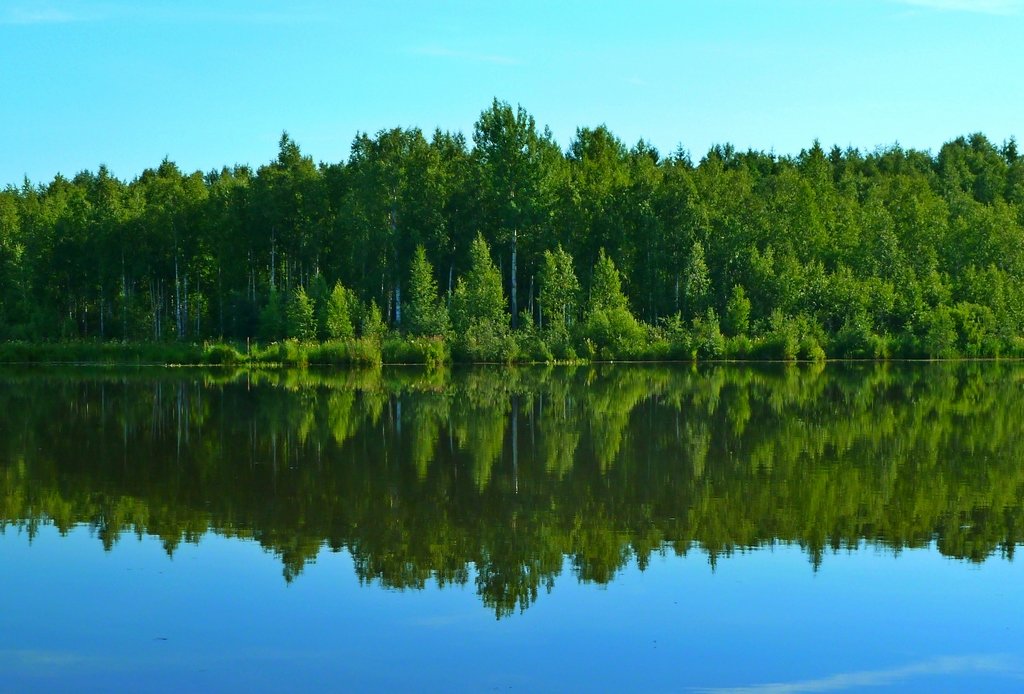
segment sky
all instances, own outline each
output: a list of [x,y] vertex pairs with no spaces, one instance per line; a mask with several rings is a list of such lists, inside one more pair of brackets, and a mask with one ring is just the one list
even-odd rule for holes
[[618,2],[595,0],[459,0],[343,2],[240,0],[0,0],[0,186],[67,176],[105,164],[119,177],[130,180],[167,157],[188,172],[244,163],[256,167],[273,159],[283,130],[318,162],[346,160],[354,135],[399,126],[460,131],[470,137],[476,117],[496,98],[523,107],[565,147],[579,128],[604,124],[630,146],[643,138],[667,155],[681,146],[697,160],[715,143],[795,155],[814,141],[869,150],[894,144],[934,151],[957,136],[981,131],[998,144],[1024,132],[1024,0],[681,0]]

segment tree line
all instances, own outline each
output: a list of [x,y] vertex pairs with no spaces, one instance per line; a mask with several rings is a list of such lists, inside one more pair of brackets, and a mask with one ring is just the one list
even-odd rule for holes
[[980,134],[954,139],[933,153],[894,146],[870,152],[813,144],[794,157],[714,145],[698,162],[681,149],[664,156],[643,140],[630,148],[605,127],[580,128],[566,150],[522,108],[496,100],[480,114],[471,135],[400,127],[355,137],[347,161],[317,164],[285,133],[276,159],[255,169],[243,166],[187,174],[167,159],[128,182],[115,178],[106,167],[0,191],[0,338],[9,340],[226,341],[332,340],[432,338],[466,359],[761,356],[780,357],[989,356],[1024,353],[1024,163],[1013,140],[998,146]]
[[0,373],[0,522],[33,533],[49,523],[64,533],[85,523],[106,549],[132,533],[160,538],[169,554],[209,532],[254,540],[281,559],[285,579],[292,580],[325,550],[350,552],[360,580],[401,588],[474,583],[484,603],[501,615],[527,607],[569,567],[580,580],[606,583],[631,561],[643,568],[660,553],[703,554],[712,565],[739,551],[782,544],[802,546],[815,568],[839,550],[931,547],[946,556],[974,562],[1011,557],[1024,538],[1024,484],[1021,369],[1017,363],[934,364],[599,366],[451,369],[213,370],[19,369]]

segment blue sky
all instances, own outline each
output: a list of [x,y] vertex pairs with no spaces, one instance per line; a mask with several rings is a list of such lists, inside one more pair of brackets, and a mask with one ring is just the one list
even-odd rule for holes
[[698,159],[714,142],[794,154],[813,140],[868,149],[894,143],[933,150],[957,135],[981,131],[997,142],[1024,131],[1024,0],[683,0],[659,2],[544,1],[310,2],[155,0],[0,0],[0,184],[41,181],[106,164],[121,178],[132,178],[167,156],[188,171],[238,163],[258,165],[274,157],[280,132],[286,130],[319,162],[345,159],[354,133],[403,125],[471,132],[473,123],[494,96],[525,107],[566,146],[578,127],[605,124],[630,145],[642,137],[666,153],[681,145]]

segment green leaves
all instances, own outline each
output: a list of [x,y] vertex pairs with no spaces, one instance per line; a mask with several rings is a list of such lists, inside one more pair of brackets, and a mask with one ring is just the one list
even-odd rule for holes
[[449,332],[450,325],[446,308],[440,300],[432,266],[427,258],[425,248],[421,245],[417,247],[411,266],[408,291],[409,299],[405,314],[405,329],[408,334],[416,336],[443,336]]
[[506,355],[509,319],[500,274],[491,257],[489,247],[482,235],[478,235],[471,247],[471,265],[467,274],[458,281],[452,300],[452,321],[459,347],[471,358],[487,360],[501,359]]
[[338,281],[327,298],[324,314],[324,331],[328,339],[351,339],[354,335],[352,312],[355,302],[355,297]]
[[543,328],[557,332],[564,331],[575,322],[580,285],[574,271],[572,258],[559,244],[555,251],[545,251],[540,276],[540,303]]
[[288,337],[300,340],[310,340],[315,339],[317,331],[313,303],[302,287],[297,287],[291,292],[286,310],[286,330]]
[[[695,319],[706,325],[710,308],[730,338],[743,337],[740,354],[793,354],[793,338],[781,325],[798,325],[795,354],[824,350],[831,356],[1004,355],[1024,349],[1024,163],[1013,141],[997,146],[980,134],[954,140],[933,154],[893,146],[866,154],[813,144],[793,157],[716,145],[698,162],[682,149],[665,158],[643,140],[629,148],[604,126],[578,129],[565,153],[525,109],[496,99],[479,116],[471,136],[437,131],[428,139],[414,126],[356,135],[346,161],[317,165],[285,132],[275,158],[254,171],[244,166],[189,174],[167,159],[130,181],[117,180],[104,168],[41,185],[25,184],[0,191],[0,339],[242,340],[255,337],[267,341],[310,334],[307,305],[293,294],[300,287],[313,307],[316,337],[348,339],[361,331],[375,302],[382,327],[417,337],[456,337],[472,353],[510,356],[517,348],[540,357],[586,353],[664,355],[663,342],[688,355]],[[345,296],[332,296],[339,281]],[[510,319],[518,339],[509,340]]]

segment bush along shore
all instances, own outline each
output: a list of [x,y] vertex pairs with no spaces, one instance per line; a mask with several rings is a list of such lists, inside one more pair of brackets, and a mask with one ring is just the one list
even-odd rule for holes
[[979,134],[953,139],[934,153],[892,146],[869,152],[812,145],[794,156],[714,146],[696,162],[682,148],[665,157],[642,140],[630,148],[603,126],[579,129],[565,150],[522,108],[496,100],[478,116],[471,135],[400,128],[355,136],[347,161],[317,164],[285,133],[276,159],[262,166],[187,173],[168,160],[125,182],[103,167],[39,185],[28,181],[0,189],[0,338],[6,360],[251,361],[259,363],[361,363],[369,361],[556,361],[620,359],[711,359],[932,358],[1018,356],[1024,349],[1024,161],[1013,139],[998,145]]

